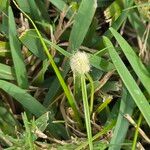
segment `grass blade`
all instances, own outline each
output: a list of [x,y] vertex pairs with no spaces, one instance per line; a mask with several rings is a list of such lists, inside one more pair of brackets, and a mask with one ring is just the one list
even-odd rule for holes
[[24,45],[36,56],[38,57],[42,60],[46,59],[46,56],[44,52],[43,54],[43,49],[42,45],[39,41],[39,38],[35,30],[33,29],[29,29],[25,31],[24,34],[22,34],[19,38],[20,40],[23,44]]
[[[43,49],[41,42],[40,44],[39,41],[40,40],[37,34],[35,29],[29,29],[25,31],[24,34],[19,37],[19,38],[24,45],[29,48],[29,49],[34,55],[38,57],[42,60],[44,60],[46,57],[44,53],[43,54],[41,50]],[[43,39],[45,43],[46,43],[48,47],[52,47],[56,49],[59,52],[65,56],[69,58],[69,57],[73,55],[71,54],[60,47],[54,43],[44,38]]]
[[90,55],[89,60],[90,60],[90,64],[96,68],[101,70],[104,71],[109,71],[114,69],[114,65],[110,62],[107,60],[105,60],[105,59],[95,55]]
[[24,132],[25,136],[24,134],[25,138],[25,142],[27,146],[28,144],[29,149],[33,150],[37,150],[35,148],[34,141],[33,137],[31,136],[33,136],[32,133],[30,125],[30,121],[29,123],[26,113],[24,112],[22,115],[23,121],[25,128],[25,134]]
[[2,89],[10,95],[20,103],[26,108],[33,114],[37,116],[39,116],[45,112],[46,112],[46,109],[34,98],[30,95],[24,90],[11,83],[1,80],[0,81],[0,85],[1,89]]
[[142,115],[140,114],[136,128],[136,129],[133,142],[132,149],[133,150],[137,149],[136,148],[138,136],[139,130],[142,120]]
[[116,39],[122,49],[122,50],[130,63],[133,69],[146,89],[149,94],[150,94],[150,87],[149,89],[150,81],[150,74],[143,64],[142,63],[141,61],[132,48],[120,34],[112,28],[110,28],[110,30]]
[[11,67],[7,65],[0,63],[0,79],[13,80],[15,80],[14,76],[14,72],[13,72]]
[[21,9],[27,13],[30,13],[30,10],[28,0],[27,0],[23,2],[21,1],[23,0],[16,0],[16,1]]
[[135,106],[135,104],[133,100],[128,91],[124,88],[123,89],[123,93],[122,91],[123,95],[121,101],[119,113],[116,124],[115,128],[113,132],[113,136],[110,142],[110,145],[109,150],[120,150],[121,148],[121,144],[123,143],[126,136],[127,130],[128,132],[129,123],[124,117],[123,115],[126,114],[132,115],[133,110]]
[[150,127],[150,106],[147,100],[136,83],[135,81],[126,67],[117,53],[114,48],[112,44],[108,38],[106,37],[104,37],[104,42],[106,46],[106,47],[111,45],[113,47],[109,48],[109,53],[112,60],[115,66],[117,71],[121,78],[123,82],[127,88],[133,99],[141,112],[148,124]]
[[69,41],[70,45],[69,46],[69,50],[73,51],[77,51],[82,43],[86,35],[93,18],[95,11],[97,7],[97,3],[96,0],[82,0],[78,11],[76,16],[75,17],[74,24],[72,28]]
[[23,57],[21,53],[21,46],[19,41],[17,37],[17,35],[15,23],[13,13],[11,7],[9,7],[8,16],[9,14],[9,39],[11,52],[13,60],[15,72],[17,82],[19,86],[26,89],[27,87],[28,89],[28,83],[27,74],[24,62]]
[[85,118],[86,127],[88,139],[89,149],[92,150],[93,150],[92,135],[91,125],[90,120],[90,110],[88,102],[87,92],[86,87],[85,79],[85,75],[81,75],[81,81],[82,95],[84,108]]
[[[45,113],[46,111],[47,113],[47,109],[42,105],[33,97],[24,90],[11,83],[1,80],[0,81],[0,88],[2,89],[11,96],[19,102],[22,106],[28,110],[37,117],[38,117]],[[63,127],[63,126],[59,125],[61,124],[55,124],[51,122],[55,119],[50,115],[49,116],[49,123],[48,128],[51,133],[55,136],[58,137],[56,136],[61,136],[65,138],[68,136],[66,136],[66,132]]]
[[103,109],[107,107],[110,102],[112,101],[113,97],[111,96],[107,96],[109,97],[106,97],[105,101],[96,109],[96,113],[100,113]]

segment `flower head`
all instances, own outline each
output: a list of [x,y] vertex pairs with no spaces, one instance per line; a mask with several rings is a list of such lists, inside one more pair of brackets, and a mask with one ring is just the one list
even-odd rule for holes
[[77,51],[79,52],[77,52],[72,56],[70,60],[70,64],[71,68],[74,73],[83,74],[88,73],[90,70],[90,64],[88,56],[85,52]]

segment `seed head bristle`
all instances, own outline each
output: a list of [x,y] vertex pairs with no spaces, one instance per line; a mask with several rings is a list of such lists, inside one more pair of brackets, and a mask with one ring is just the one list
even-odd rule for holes
[[88,73],[90,70],[90,64],[88,56],[85,52],[77,51],[79,52],[77,52],[72,56],[70,60],[70,64],[71,68],[74,73],[83,74]]

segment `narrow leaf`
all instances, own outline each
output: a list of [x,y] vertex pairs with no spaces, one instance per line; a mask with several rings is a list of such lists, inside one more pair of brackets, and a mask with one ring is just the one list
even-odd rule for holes
[[[0,81],[0,89],[2,89],[16,100],[24,107],[37,117],[38,117],[45,113],[46,111],[47,113],[47,109],[39,102],[33,97],[29,94],[23,89],[22,89],[11,83],[1,80]],[[64,128],[61,124],[55,124],[51,122],[55,119],[51,116],[53,115],[49,115],[49,117],[48,128],[52,135],[54,135],[56,137],[61,137],[66,138],[68,137],[66,132]]]
[[109,39],[106,37],[104,37],[104,42],[106,46],[106,47],[112,45],[111,49],[110,47],[109,49],[109,53],[112,60],[115,66],[117,71],[121,78],[123,82],[127,88],[132,97],[139,109],[143,115],[149,126],[150,126],[150,106],[147,100],[136,83],[135,81],[126,67],[117,53]]
[[80,5],[79,9],[76,16],[75,17],[74,24],[72,28],[70,37],[69,42],[70,44],[69,48],[71,51],[75,51],[79,48],[83,41],[88,30],[93,18],[95,11],[97,7],[97,3],[96,0],[82,0],[81,4]]
[[7,65],[3,64],[0,63],[0,79],[12,80],[16,79],[13,77],[15,76],[13,71],[11,67]]
[[112,28],[110,28],[110,30],[118,42],[120,46],[122,49],[122,50],[130,63],[130,64],[139,78],[142,83],[150,95],[150,87],[149,89],[150,81],[150,74],[143,64],[142,63],[141,61],[132,48],[120,34]]
[[19,41],[17,37],[16,27],[14,18],[13,13],[11,7],[9,7],[8,15],[9,19],[9,39],[11,52],[14,65],[15,72],[18,85],[23,88],[28,88],[28,85],[27,74],[24,62],[23,57],[21,53],[21,46]]
[[113,136],[110,142],[110,145],[109,150],[119,150],[121,149],[121,145],[124,141],[128,130],[129,124],[129,122],[125,119],[123,115],[127,114],[132,115],[133,110],[135,106],[135,104],[133,100],[128,91],[124,88],[123,89],[123,93],[122,91],[123,95],[121,101],[119,112],[119,113],[116,124],[115,128],[113,132]]

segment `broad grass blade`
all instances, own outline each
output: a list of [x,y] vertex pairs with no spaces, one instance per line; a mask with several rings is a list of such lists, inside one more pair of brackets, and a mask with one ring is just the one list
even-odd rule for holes
[[132,97],[142,114],[145,119],[150,127],[150,106],[147,100],[138,86],[128,70],[119,56],[112,44],[110,40],[106,37],[103,38],[103,39],[106,46],[106,47],[111,45],[111,48],[109,48],[109,53],[112,60],[116,68],[116,69],[122,80]]
[[111,33],[113,34],[119,44],[122,49],[122,50],[130,63],[130,64],[135,72],[139,78],[141,82],[146,89],[149,94],[150,94],[150,74],[143,64],[142,63],[140,59],[136,54],[132,48],[127,42],[117,31],[112,28],[110,28]]

